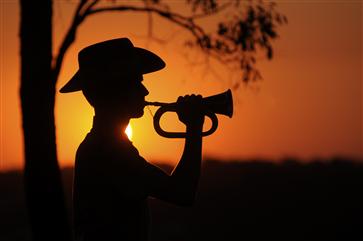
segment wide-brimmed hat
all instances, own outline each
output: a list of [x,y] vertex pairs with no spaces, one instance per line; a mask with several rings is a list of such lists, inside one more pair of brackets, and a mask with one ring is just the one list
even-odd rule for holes
[[[85,73],[94,72],[100,70],[105,69],[104,66],[115,66],[118,71],[125,72],[135,71],[140,74],[145,74],[160,70],[165,67],[165,62],[160,57],[146,49],[135,47],[128,38],[119,38],[93,44],[81,50],[78,55],[79,69],[75,74],[60,90],[61,93],[65,93],[79,91],[83,89],[87,85],[87,81],[97,81],[98,80],[90,80],[82,77],[86,75]],[[101,73],[106,75],[108,73]]]

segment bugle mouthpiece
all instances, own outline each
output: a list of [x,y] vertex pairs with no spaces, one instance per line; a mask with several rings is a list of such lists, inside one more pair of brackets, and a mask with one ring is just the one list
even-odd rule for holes
[[164,106],[168,105],[168,103],[158,102],[151,102],[145,101],[145,105],[158,106]]

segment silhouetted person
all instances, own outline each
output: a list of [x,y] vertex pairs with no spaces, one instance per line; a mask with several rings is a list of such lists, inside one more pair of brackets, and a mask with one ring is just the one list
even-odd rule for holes
[[81,50],[78,57],[79,63],[79,70],[74,76],[60,91],[63,93],[77,91],[82,91],[84,95],[95,111],[92,128],[78,148],[76,156],[73,197],[74,201],[75,233],[77,240],[133,240],[138,241],[147,240],[149,216],[146,198],[150,196],[179,205],[187,206],[193,203],[200,173],[202,141],[201,133],[204,120],[201,107],[201,96],[187,96],[177,98],[181,108],[177,113],[180,119],[186,126],[187,135],[183,154],[178,164],[170,176],[141,157],[124,132],[131,118],[138,118],[142,116],[145,103],[145,97],[149,92],[142,83],[144,74],[156,71],[164,68],[165,64],[161,58],[147,50],[135,47],[127,38],[121,38],[95,44]]

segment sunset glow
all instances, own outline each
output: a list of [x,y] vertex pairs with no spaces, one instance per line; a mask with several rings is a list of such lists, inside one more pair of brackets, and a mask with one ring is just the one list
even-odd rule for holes
[[132,129],[131,124],[128,124],[127,128],[125,130],[126,135],[127,135],[129,140],[131,141],[132,139],[133,133]]
[[[220,115],[218,129],[214,134],[203,139],[203,156],[226,160],[244,160],[250,158],[263,158],[274,161],[290,156],[305,161],[317,158],[330,158],[338,156],[362,160],[363,156],[362,133],[362,42],[361,1],[293,1],[280,1],[277,8],[288,17],[290,23],[280,28],[277,39],[273,42],[274,54],[272,61],[267,61],[262,54],[258,56],[258,67],[264,80],[233,90],[234,104],[234,115],[232,119]],[[135,46],[146,48],[162,57],[166,63],[166,69],[143,76],[143,83],[150,93],[145,99],[149,101],[175,102],[178,96],[194,93],[209,96],[223,92],[232,87],[232,79],[240,78],[219,63],[206,58],[199,51],[185,47],[185,41],[190,40],[191,36],[177,27],[156,16],[153,20],[155,39],[164,39],[163,43],[148,39],[147,14],[125,13],[119,14],[111,13],[88,17],[78,30],[76,40],[65,56],[57,85],[55,112],[58,160],[61,166],[72,166],[77,148],[91,129],[94,111],[80,92],[69,94],[61,94],[57,92],[78,70],[77,54],[85,46],[108,39],[123,37],[129,37]],[[1,76],[0,170],[18,169],[24,166],[24,153],[19,92],[20,84],[19,1],[1,1]],[[152,113],[156,112],[156,107],[150,107],[151,111],[145,108],[143,118],[133,119],[125,132],[143,157],[149,161],[160,161],[175,165],[183,151],[184,140],[159,137],[153,127]],[[77,1],[55,1],[53,18],[54,54],[56,54],[71,21]],[[184,131],[184,126],[172,112],[161,119],[162,128],[173,131]],[[210,27],[214,23],[202,18],[200,22]],[[179,1],[170,1],[177,5]]]

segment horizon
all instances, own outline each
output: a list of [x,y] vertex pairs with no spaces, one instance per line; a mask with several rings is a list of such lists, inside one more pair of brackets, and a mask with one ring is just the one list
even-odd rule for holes
[[[287,157],[277,160],[271,160],[264,158],[260,158],[256,157],[249,159],[230,159],[228,160],[224,159],[220,159],[211,157],[203,158],[202,163],[202,167],[217,163],[221,165],[246,165],[272,165],[277,167],[293,165],[297,165],[302,167],[306,166],[317,165],[315,164],[326,166],[339,164],[339,163],[348,165],[355,166],[363,167],[363,160],[361,159],[346,158],[346,157],[337,156],[325,159],[319,158],[315,158],[308,160],[304,160],[298,159],[291,157]],[[165,171],[172,171],[173,167],[173,164],[167,161],[153,160],[149,162],[161,168]],[[0,174],[4,174],[16,172],[17,173],[22,173],[24,170],[21,168],[9,168],[11,169],[0,170]],[[61,165],[60,170],[74,169],[74,165]]]

